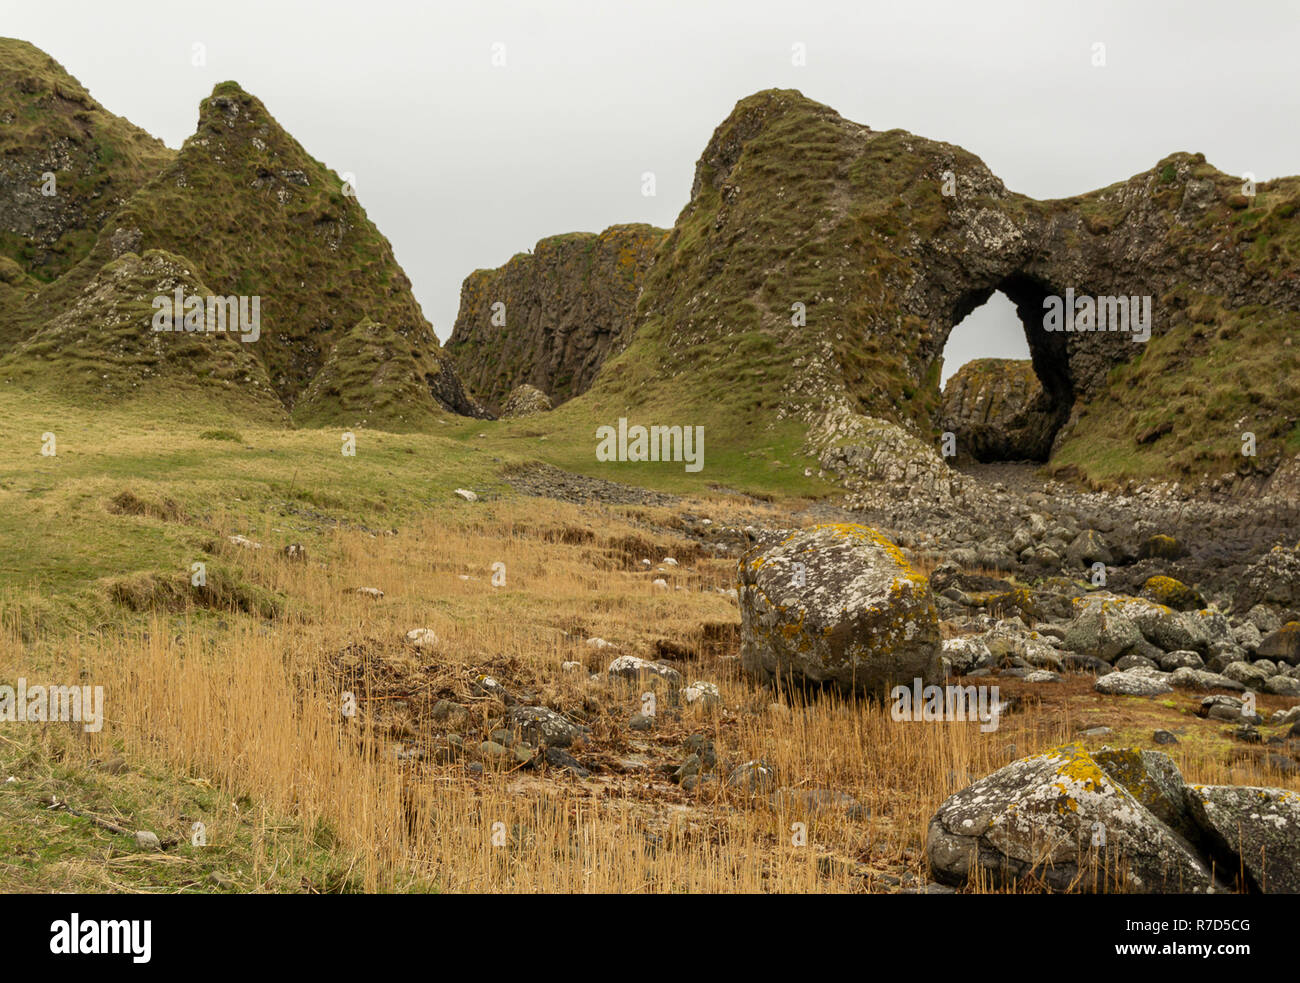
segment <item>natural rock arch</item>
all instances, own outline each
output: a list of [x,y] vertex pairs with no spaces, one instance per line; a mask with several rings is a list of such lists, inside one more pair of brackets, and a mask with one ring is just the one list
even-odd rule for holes
[[953,434],[962,452],[982,461],[1009,459],[1047,461],[1055,436],[1068,419],[1076,396],[1065,334],[1047,331],[1043,325],[1044,301],[1049,297],[1062,295],[1063,290],[1032,275],[1015,270],[992,286],[967,291],[955,301],[950,331],[941,334],[941,351],[946,351],[952,330],[996,293],[1004,294],[1014,307],[1024,333],[1037,386],[1027,396],[1020,366],[1012,359],[980,359],[978,365],[962,366],[949,382],[939,423],[940,429]]

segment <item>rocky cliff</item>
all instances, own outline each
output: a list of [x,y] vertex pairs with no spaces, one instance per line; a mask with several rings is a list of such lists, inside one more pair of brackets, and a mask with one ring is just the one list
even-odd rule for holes
[[533,385],[558,403],[587,390],[604,360],[623,345],[644,277],[665,234],[664,230],[637,224],[613,226],[598,234],[578,233],[541,239],[530,253],[518,254],[500,268],[472,272],[463,283],[459,313],[446,348],[453,354],[462,377],[472,391],[494,407],[500,407],[512,389],[521,384]]

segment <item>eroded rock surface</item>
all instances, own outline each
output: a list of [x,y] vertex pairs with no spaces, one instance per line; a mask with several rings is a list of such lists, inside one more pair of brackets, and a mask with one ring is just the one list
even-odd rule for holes
[[883,696],[896,684],[910,686],[917,677],[930,684],[940,680],[941,662],[937,616],[926,579],[911,567],[896,546],[872,529],[854,524],[831,524],[795,533],[771,546],[757,546],[742,557],[739,569],[742,664],[747,672],[762,677],[792,677],[812,683],[831,683],[850,690]]

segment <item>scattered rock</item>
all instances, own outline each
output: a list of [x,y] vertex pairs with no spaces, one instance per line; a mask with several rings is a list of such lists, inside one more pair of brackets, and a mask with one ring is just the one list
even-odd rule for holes
[[510,721],[517,731],[521,740],[531,745],[544,745],[554,747],[568,747],[576,740],[588,733],[588,729],[582,726],[573,724],[560,714],[548,708],[539,706],[515,707],[510,714]]
[[1179,611],[1189,611],[1205,608],[1204,598],[1194,589],[1171,577],[1160,575],[1149,577],[1141,590],[1140,596]]
[[1094,688],[1098,692],[1114,695],[1145,696],[1154,696],[1172,692],[1168,675],[1148,669],[1139,668],[1123,672],[1113,672],[1098,679]]
[[771,768],[763,761],[752,760],[739,765],[729,774],[727,781],[728,786],[742,789],[750,793],[761,793],[770,790],[775,784],[775,775]]
[[608,675],[629,680],[636,680],[648,677],[658,677],[673,686],[680,686],[682,679],[680,672],[663,662],[651,662],[636,656],[624,655],[612,660],[607,669]]
[[1290,622],[1263,637],[1256,650],[1259,657],[1284,661],[1291,665],[1300,665],[1300,622]]
[[141,830],[135,832],[134,837],[136,845],[140,849],[160,851],[162,848],[159,837],[154,832]]
[[421,651],[431,651],[437,648],[439,641],[438,636],[429,628],[416,628],[407,632],[405,638],[408,644]]
[[505,419],[526,417],[549,411],[554,407],[551,399],[539,389],[529,384],[522,384],[514,388],[509,394],[502,407],[500,416]]

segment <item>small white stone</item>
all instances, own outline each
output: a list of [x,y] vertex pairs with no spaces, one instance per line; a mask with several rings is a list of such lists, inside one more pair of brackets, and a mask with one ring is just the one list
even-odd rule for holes
[[417,628],[407,632],[405,637],[408,643],[419,650],[427,650],[435,648],[439,643],[439,639],[431,629],[425,628]]
[[473,502],[478,500],[478,496],[472,491],[465,489],[456,489],[454,494],[469,502]]

